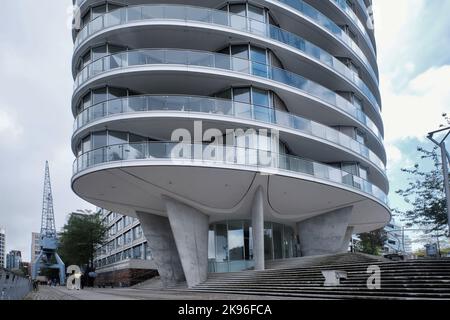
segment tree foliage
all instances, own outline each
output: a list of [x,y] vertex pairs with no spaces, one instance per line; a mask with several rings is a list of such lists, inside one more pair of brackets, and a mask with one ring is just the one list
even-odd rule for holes
[[99,245],[103,245],[106,239],[107,234],[107,229],[103,222],[99,213],[92,213],[89,211],[84,212],[72,213],[69,217],[67,224],[64,226],[59,238],[60,242],[60,247],[59,252],[66,265],[73,265],[93,267],[94,257],[96,249]]
[[376,255],[380,255],[385,242],[387,239],[387,234],[384,229],[380,229],[368,233],[364,233],[359,235],[360,241],[357,245],[357,251],[368,254]]
[[404,201],[410,205],[410,209],[404,210],[394,209],[394,212],[401,214],[410,224],[414,224],[425,228],[431,232],[443,232],[447,226],[447,215],[446,202],[443,177],[442,171],[441,160],[437,147],[430,151],[418,146],[418,151],[422,160],[431,160],[433,165],[431,171],[416,163],[413,168],[403,168],[402,171],[410,177],[409,182],[407,187],[396,191],[397,194],[403,197]]

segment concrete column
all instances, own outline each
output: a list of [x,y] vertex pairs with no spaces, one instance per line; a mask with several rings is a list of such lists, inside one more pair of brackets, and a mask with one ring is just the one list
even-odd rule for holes
[[354,228],[353,226],[348,226],[345,234],[340,252],[343,253],[347,253],[348,251],[349,246],[351,238],[353,234]]
[[298,223],[297,224],[298,231],[302,256],[308,256],[334,254],[341,252],[343,244],[344,238],[346,234],[353,207],[346,207],[346,208],[335,210],[306,220]]
[[256,192],[254,196],[252,207],[252,223],[253,245],[253,256],[255,263],[255,270],[265,270],[264,241],[264,215],[263,190],[260,186]]
[[142,228],[152,254],[153,260],[158,270],[163,286],[165,287],[179,283],[184,281],[185,279],[181,263],[173,235],[168,218],[147,213],[143,213],[137,212],[138,219],[140,220]]
[[192,287],[201,283],[207,280],[208,266],[208,245],[209,217],[201,212],[189,206],[169,198],[164,198],[170,223],[173,233],[188,286]]

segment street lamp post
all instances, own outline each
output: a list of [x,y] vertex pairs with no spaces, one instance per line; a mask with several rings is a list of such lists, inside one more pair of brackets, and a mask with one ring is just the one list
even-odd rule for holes
[[[442,163],[444,180],[444,187],[446,198],[447,210],[447,214],[449,229],[449,236],[450,234],[450,193],[449,174],[448,165],[450,162],[450,156],[446,148],[445,141],[450,134],[450,127],[442,129],[429,133],[427,138],[430,140],[440,148],[441,152]],[[447,132],[443,139],[439,142],[432,137],[437,133],[445,132],[446,130]]]

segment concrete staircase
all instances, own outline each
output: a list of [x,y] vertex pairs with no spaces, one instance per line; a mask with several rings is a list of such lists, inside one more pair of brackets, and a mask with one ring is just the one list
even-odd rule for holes
[[[358,254],[343,254],[339,255],[301,258],[269,262],[265,271],[247,271],[234,273],[210,274],[207,281],[189,290],[197,292],[201,292],[271,296],[304,298],[327,299],[450,299],[450,260],[414,260],[398,262],[391,262],[378,257]],[[324,287],[324,279],[321,270],[340,270],[348,272],[348,279],[341,279],[341,286],[335,287]],[[381,270],[381,290],[367,289],[367,280],[371,274],[366,273],[369,265],[378,265]]]

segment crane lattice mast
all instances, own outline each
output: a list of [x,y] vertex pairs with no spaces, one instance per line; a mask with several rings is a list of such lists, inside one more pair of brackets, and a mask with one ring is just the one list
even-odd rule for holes
[[52,269],[58,269],[59,271],[60,284],[65,284],[65,265],[57,253],[58,245],[57,233],[56,232],[52,192],[50,178],[49,165],[47,160],[45,168],[45,174],[42,209],[41,222],[40,245],[40,252],[33,264],[32,269],[32,279],[36,280],[38,275],[43,268]]

